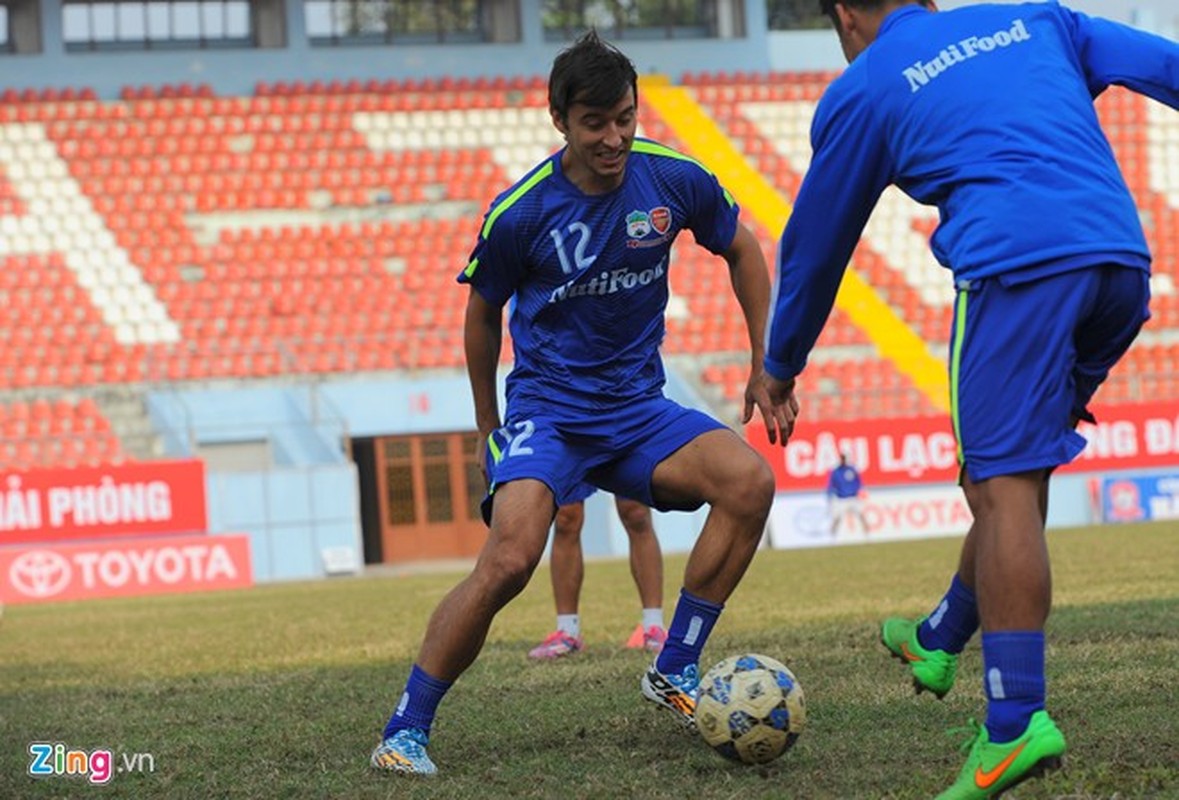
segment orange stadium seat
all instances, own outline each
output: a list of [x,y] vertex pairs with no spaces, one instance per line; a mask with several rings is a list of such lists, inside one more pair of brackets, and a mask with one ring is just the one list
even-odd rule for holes
[[[444,112],[477,105],[545,110],[545,79],[539,75],[507,78],[259,80],[252,97],[218,97],[200,83],[124,86],[117,101],[101,101],[87,88],[0,91],[0,119],[41,119],[74,182],[88,196],[98,224],[114,233],[113,249],[87,254],[102,237],[72,219],[59,220],[63,250],[54,256],[17,253],[0,259],[0,291],[19,299],[0,322],[0,377],[6,387],[74,398],[95,383],[136,383],[150,373],[174,380],[265,377],[289,371],[292,362],[316,372],[461,366],[462,290],[452,282],[478,231],[483,207],[516,177],[520,165],[507,166],[491,146],[411,146],[403,133]],[[1110,380],[1109,396],[1128,401],[1145,399],[1145,374],[1155,374],[1148,399],[1179,399],[1173,379],[1179,324],[1179,188],[1156,149],[1158,122],[1141,97],[1111,89],[1097,105],[1139,204],[1156,259],[1154,315],[1123,369],[1144,378]],[[729,72],[686,72],[680,79],[736,145],[788,201],[797,190],[809,156],[808,119],[832,73]],[[675,252],[671,283],[688,316],[668,320],[668,355],[702,355],[700,381],[730,397],[743,386],[746,370],[723,367],[749,347],[738,310],[730,300],[726,272],[689,244]],[[823,332],[808,377],[824,409],[843,416],[932,410],[912,384],[875,353],[866,334],[837,311]],[[933,302],[904,251],[878,241],[868,231],[856,254],[855,267],[922,338],[943,346],[949,334],[949,306]],[[45,405],[1,405],[0,429],[75,435],[103,417],[80,401],[69,415],[56,399]],[[133,318],[148,326],[167,318],[180,330],[179,341],[140,343],[115,321]],[[29,205],[11,181],[0,178],[0,215],[20,218]],[[676,147],[672,126],[644,105],[644,130]],[[130,313],[113,298],[137,297],[141,285],[159,309]],[[934,223],[928,216],[912,216],[905,235],[928,238]],[[770,257],[778,231],[758,230]],[[466,206],[452,213],[439,199]],[[126,259],[132,272],[108,266]]]

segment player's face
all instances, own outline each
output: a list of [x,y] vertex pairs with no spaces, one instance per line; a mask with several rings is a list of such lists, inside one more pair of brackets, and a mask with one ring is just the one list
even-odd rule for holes
[[554,113],[552,122],[565,137],[568,145],[562,157],[562,167],[567,178],[588,193],[603,193],[613,189],[622,183],[626,163],[637,128],[637,109],[633,90],[628,89],[621,100],[611,108],[592,107],[579,103],[572,104],[565,121]]

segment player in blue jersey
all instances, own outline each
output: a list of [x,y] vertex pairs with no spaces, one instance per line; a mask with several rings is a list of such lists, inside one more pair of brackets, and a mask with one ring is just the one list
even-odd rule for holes
[[978,5],[936,13],[913,0],[819,0],[832,21],[851,66],[828,88],[817,107],[811,134],[814,156],[781,239],[775,301],[765,360],[771,397],[787,396],[832,308],[837,288],[866,221],[884,188],[892,184],[940,213],[931,248],[952,274],[957,289],[949,364],[952,419],[959,446],[960,481],[975,518],[949,590],[926,619],[885,621],[880,636],[889,650],[910,662],[915,683],[942,696],[953,684],[957,655],[981,623],[987,713],[960,774],[943,798],[987,798],[1060,763],[1066,742],[1045,707],[1044,625],[1050,609],[1050,568],[1044,533],[1050,473],[1082,451],[1084,440],[1074,429],[1096,390],[1147,320],[1150,257],[1134,203],[1091,102],[1110,84],[1122,85],[1169,105],[1179,107],[1179,45],[1162,38],[1048,3]]
[[[434,612],[401,699],[371,759],[377,768],[413,774],[435,773],[425,748],[437,705],[450,686],[477,657],[495,614],[525,587],[541,557],[556,509],[597,487],[661,510],[711,508],[688,563],[665,645],[639,682],[643,696],[675,713],[686,726],[693,726],[700,653],[721,611],[758,548],[775,491],[769,466],[738,434],[703,413],[682,407],[663,396],[664,374],[661,357],[671,244],[681,231],[690,230],[699,245],[725,258],[748,331],[754,360],[744,399],[744,420],[758,407],[775,442],[788,436],[797,405],[788,391],[774,408],[762,379],[763,335],[769,303],[769,272],[757,238],[739,221],[735,201],[703,165],[663,145],[637,137],[637,75],[627,57],[591,32],[557,56],[549,78],[550,118],[567,143],[492,202],[468,265],[458,279],[471,286],[465,322],[465,348],[489,486],[483,510],[491,531],[472,573],[447,595]],[[504,305],[515,298],[509,322],[516,363],[506,382],[506,410],[501,418],[496,389]]]
[[836,537],[839,526],[844,517],[850,517],[854,514],[859,521],[861,532],[867,535],[868,525],[861,505],[862,479],[857,469],[849,461],[847,455],[841,453],[839,464],[829,473],[826,491],[831,524],[830,531],[832,538]]

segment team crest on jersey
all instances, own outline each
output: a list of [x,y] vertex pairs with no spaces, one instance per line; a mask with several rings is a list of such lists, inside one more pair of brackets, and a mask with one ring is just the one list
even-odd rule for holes
[[646,236],[651,230],[651,220],[646,212],[635,210],[626,216],[627,233],[631,238],[640,239]]
[[648,215],[651,227],[659,234],[665,234],[669,230],[671,223],[671,213],[669,208],[665,206],[660,206],[651,210]]
[[[671,235],[671,210],[665,206],[660,206],[647,211],[635,210],[626,216],[627,235],[631,238],[626,242],[629,249],[656,247],[666,242]],[[653,231],[659,235],[653,239],[645,238]]]

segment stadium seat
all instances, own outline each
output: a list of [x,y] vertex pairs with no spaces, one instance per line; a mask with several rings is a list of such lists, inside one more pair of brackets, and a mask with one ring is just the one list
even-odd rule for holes
[[[3,120],[42,119],[59,163],[41,162],[20,125],[4,127],[5,142],[19,148],[33,181],[0,176],[0,218],[17,220],[38,214],[38,225],[4,234],[16,253],[0,258],[0,291],[21,299],[0,322],[0,375],[9,390],[56,392],[71,398],[98,383],[132,383],[144,377],[150,352],[134,342],[176,325],[183,341],[151,345],[150,353],[170,379],[263,378],[287,371],[292,360],[317,373],[461,366],[462,293],[452,281],[479,231],[479,212],[553,141],[521,120],[546,116],[544,76],[374,80],[344,75],[311,83],[294,77],[256,82],[252,97],[217,97],[202,83],[125,86],[118,100],[99,100],[83,86],[44,92],[13,87],[0,92]],[[1179,223],[1179,123],[1130,93],[1114,88],[1101,96],[1097,106],[1139,205],[1155,258],[1154,317],[1133,352],[1162,346],[1133,369],[1174,370],[1173,342],[1179,341]],[[792,72],[761,75],[734,70],[722,73],[686,72],[680,81],[785,198],[794,197],[809,160],[808,132],[816,101],[834,74]],[[855,255],[856,268],[921,337],[943,346],[949,334],[948,282],[925,247],[937,217],[891,196],[876,212]],[[687,242],[676,250],[671,285],[688,318],[669,320],[666,352],[700,361],[700,383],[730,398],[744,386],[745,371],[721,368],[749,345],[723,269]],[[813,364],[852,365],[820,370],[822,408],[846,416],[929,409],[919,392],[873,350],[866,335],[837,311],[820,337]],[[133,281],[96,250],[108,232],[163,310],[149,313],[131,303]],[[97,418],[89,413],[65,417],[53,399],[48,417],[39,405],[36,418],[63,435]],[[676,147],[671,125],[644,106],[643,131]],[[1106,388],[1121,399],[1142,399],[1142,381],[1118,380]],[[1179,400],[1175,382],[1159,378],[1149,386],[1159,399]],[[98,227],[83,226],[75,200],[85,195]],[[772,258],[777,231],[756,231]],[[35,417],[28,403],[13,417],[26,425]],[[452,221],[445,200],[463,208]],[[102,343],[93,349],[71,346],[80,340]],[[470,129],[484,132],[478,140],[463,138]]]

